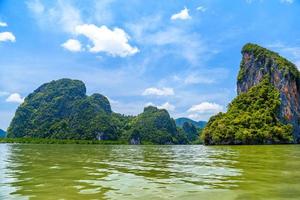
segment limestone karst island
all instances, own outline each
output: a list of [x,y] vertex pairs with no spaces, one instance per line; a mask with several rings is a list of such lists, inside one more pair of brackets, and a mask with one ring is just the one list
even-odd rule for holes
[[186,0],[182,1],[166,0],[153,1],[131,0],[0,0],[0,200],[214,200],[300,200],[300,194],[300,0]]
[[171,118],[167,110],[151,106],[145,107],[143,112],[136,116],[129,116],[113,112],[109,100],[101,94],[96,93],[89,96],[86,93],[86,87],[83,81],[66,79],[55,80],[44,84],[27,96],[16,112],[8,129],[7,138],[23,138],[28,140],[37,138],[79,140],[118,141],[123,144],[190,144],[203,143],[208,145],[215,144],[271,144],[300,143],[300,73],[295,65],[278,54],[255,44],[248,43],[243,47],[241,64],[237,79],[237,96],[228,106],[227,112],[212,116],[205,127],[197,128],[195,124],[186,119],[182,126],[176,126],[176,121]]

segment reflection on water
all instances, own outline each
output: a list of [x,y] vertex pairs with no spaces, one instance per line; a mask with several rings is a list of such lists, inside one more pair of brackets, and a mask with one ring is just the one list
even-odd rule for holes
[[217,147],[195,146],[111,146],[89,145],[33,145],[11,144],[0,144],[0,199],[143,199],[256,199],[299,199],[300,193],[300,146],[293,145],[285,146],[221,146]]

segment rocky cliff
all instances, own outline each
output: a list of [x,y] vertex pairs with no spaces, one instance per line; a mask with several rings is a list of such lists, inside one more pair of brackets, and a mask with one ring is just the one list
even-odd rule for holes
[[237,83],[237,88],[238,96],[228,105],[228,109],[226,113],[219,113],[218,115],[211,117],[207,125],[204,129],[202,135],[205,144],[276,144],[300,142],[300,83],[300,77],[299,72],[295,65],[290,62],[276,53],[254,44],[246,44],[242,50],[242,58]]
[[238,95],[247,92],[252,87],[256,85],[261,82],[264,77],[269,76],[269,82],[279,90],[281,103],[279,109],[278,116],[281,122],[285,124],[293,124],[293,133],[295,142],[300,142],[300,74],[296,66],[278,54],[269,50],[254,44],[247,44],[243,47],[242,54],[242,59],[240,67],[240,71],[238,76],[237,87]]

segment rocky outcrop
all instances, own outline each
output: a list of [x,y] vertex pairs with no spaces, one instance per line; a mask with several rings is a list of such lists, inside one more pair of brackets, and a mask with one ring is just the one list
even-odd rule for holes
[[293,131],[294,141],[300,143],[300,74],[296,66],[278,54],[269,50],[254,44],[247,44],[243,47],[242,54],[242,58],[239,75],[238,74],[237,89],[238,95],[247,92],[251,88],[256,85],[260,83],[266,76],[269,77],[269,81],[273,86],[279,90],[281,103],[279,108],[278,117],[282,123],[287,124],[293,124]]
[[86,88],[84,83],[78,80],[64,79],[60,79],[42,85],[26,97],[24,102],[18,108],[12,121],[8,129],[8,138],[39,138],[62,139],[91,140],[119,140],[126,141],[130,144],[138,145],[139,144],[183,144],[187,143],[186,135],[179,134],[176,128],[175,122],[166,110],[150,106],[145,108],[143,113],[136,116],[125,116],[117,113],[113,113],[108,99],[104,96],[100,94],[86,95]]
[[296,66],[276,53],[254,44],[247,44],[243,47],[242,54],[242,58],[237,83],[237,88],[238,96],[228,105],[228,109],[226,113],[220,113],[215,116],[211,117],[207,125],[202,132],[202,137],[205,144],[213,145],[216,144],[282,144],[300,142],[300,137],[299,126],[300,120],[299,103],[300,77],[299,72]]
[[175,121],[171,118],[167,110],[163,109],[159,109],[153,106],[149,106],[144,108],[144,112],[140,114],[133,119],[131,123],[131,127],[129,131],[129,139],[131,144],[141,143],[160,144],[172,144],[177,143],[176,138],[178,134],[176,127]]
[[94,94],[90,96],[86,96],[86,88],[83,82],[78,80],[64,79],[53,81],[44,84],[26,97],[24,102],[19,106],[9,127],[7,136],[13,138],[27,137],[34,138],[74,139],[98,139],[101,132],[101,140],[112,140],[117,139],[117,127],[113,124],[111,107],[107,98],[100,94]]

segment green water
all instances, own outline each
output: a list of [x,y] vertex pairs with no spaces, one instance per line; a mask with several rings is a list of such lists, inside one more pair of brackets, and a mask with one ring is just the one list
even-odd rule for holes
[[248,200],[257,199],[300,199],[300,145],[264,146],[220,146],[216,147],[196,146],[112,146],[90,145],[37,145],[15,144],[0,144],[0,199],[117,199],[152,199],[226,199]]

